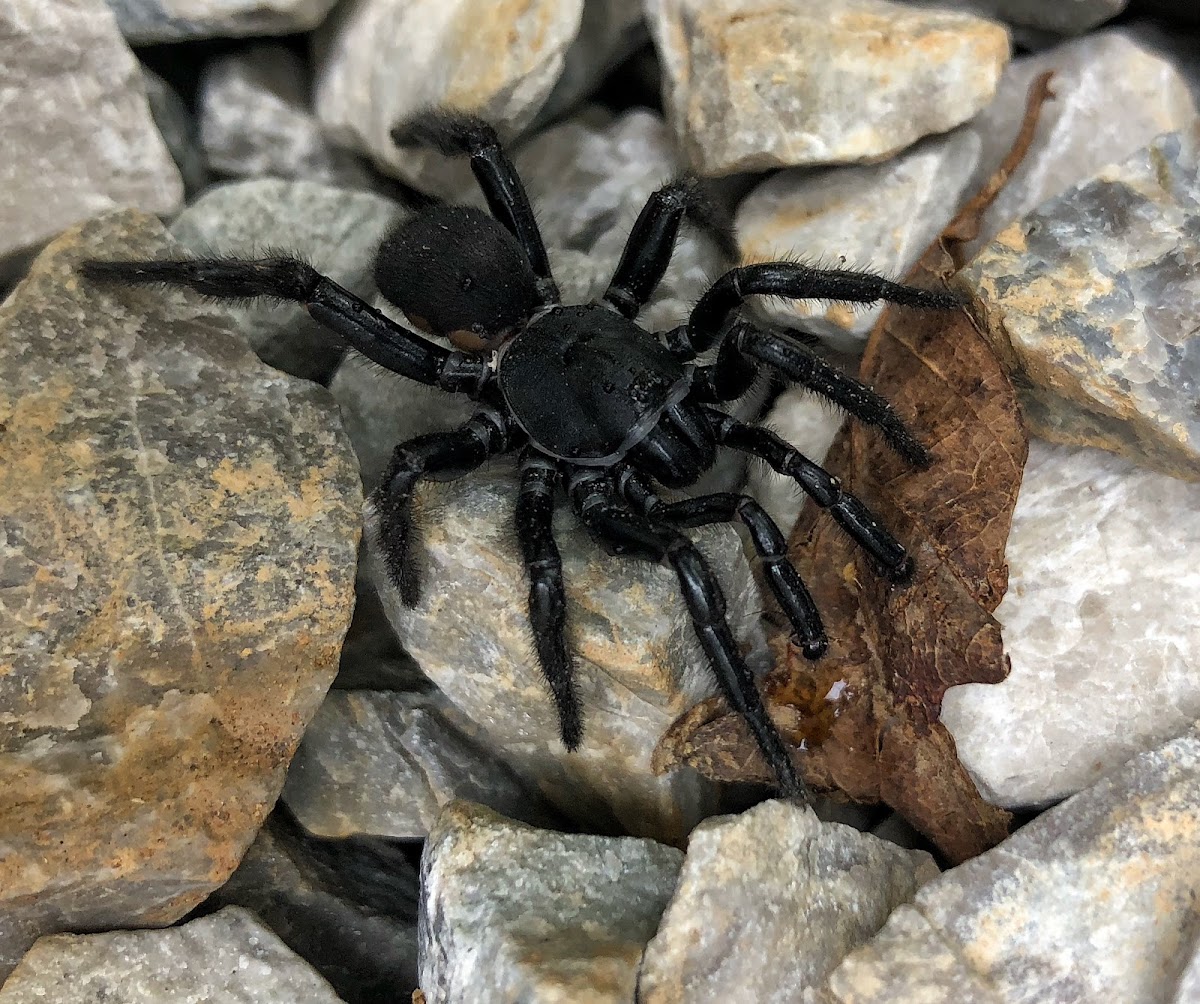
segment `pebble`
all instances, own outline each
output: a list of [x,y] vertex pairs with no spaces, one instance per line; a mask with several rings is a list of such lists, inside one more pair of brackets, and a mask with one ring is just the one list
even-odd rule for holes
[[35,251],[63,229],[108,208],[130,206],[161,215],[173,214],[182,204],[184,183],[152,118],[140,66],[122,38],[110,9],[99,0],[9,0],[0,7],[0,119],[4,124],[3,152],[0,156],[0,276],[21,252]]
[[189,295],[153,289],[114,290],[87,283],[75,270],[79,260],[96,257],[152,258],[176,251],[157,221],[133,210],[86,221],[48,246],[0,310],[0,497],[4,498],[4,606],[0,612],[0,734],[9,753],[0,764],[0,977],[39,934],[70,928],[158,925],[175,921],[228,877],[284,782],[285,767],[334,675],[350,612],[362,503],[354,461],[326,391],[263,366],[232,331],[227,315]]
[[672,893],[683,857],[680,851],[645,839],[558,833],[517,824],[471,803],[455,802],[446,807],[428,839],[422,862],[422,895],[420,921],[420,984],[428,1004],[534,1001],[545,1004],[625,1004],[633,999],[640,958]]
[[1009,588],[995,613],[1011,663],[1010,677],[998,684],[951,687],[943,698],[942,721],[953,733],[958,753],[987,800],[1008,808],[1043,806],[1082,789],[1136,753],[1177,734],[1200,714],[1200,485],[1157,474],[1100,450],[1052,445],[1033,440],[1005,554],[1009,567]]
[[1009,36],[1002,24],[969,15],[878,0],[832,0],[819,6],[771,3],[766,0],[646,0],[647,19],[663,66],[663,101],[686,159],[700,174],[717,175],[782,167],[880,160],[892,156],[925,135],[947,131],[972,117],[991,100],[1009,55]]
[[691,835],[679,880],[657,933],[647,946],[638,981],[638,1004],[717,1004],[729,1001],[798,1001],[817,987],[845,956],[876,933],[893,909],[910,900],[922,884],[940,873],[929,853],[905,850],[849,826],[821,822],[807,806],[771,800],[737,816],[714,817],[701,823]]
[[1200,373],[1200,154],[1200,120],[1187,132],[1166,134],[1121,163],[1102,169],[1095,178],[1050,200],[1003,231],[956,279],[978,299],[989,337],[1020,388],[1026,420],[1034,433],[1054,441],[1106,447],[1174,476],[1200,481],[1200,416],[1196,410]]
[[131,45],[145,45],[188,41],[197,39],[289,34],[307,31],[317,26],[335,4],[337,0],[104,0],[115,15],[122,33]]
[[234,907],[170,930],[120,931],[81,935],[61,934],[40,939],[0,990],[4,1004],[46,1004],[50,1002],[157,1004],[166,1001],[220,1001],[224,1004],[303,1001],[307,1004],[337,1004],[341,1001],[330,985],[247,910]]

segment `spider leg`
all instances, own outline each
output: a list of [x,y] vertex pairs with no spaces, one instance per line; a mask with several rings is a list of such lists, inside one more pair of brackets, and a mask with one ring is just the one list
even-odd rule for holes
[[374,532],[390,576],[407,606],[414,606],[420,597],[419,573],[412,559],[412,499],[417,482],[423,477],[439,480],[454,480],[481,466],[486,460],[511,448],[518,437],[505,415],[488,408],[477,413],[456,429],[422,435],[398,444],[383,480],[370,499],[367,522]]
[[552,534],[554,495],[558,474],[553,462],[528,450],[521,460],[522,483],[516,509],[516,529],[530,583],[529,613],[540,665],[551,691],[558,714],[561,737],[568,750],[578,749],[582,736],[583,726],[573,664],[565,641],[566,605],[561,558]]
[[625,480],[623,493],[632,506],[648,517],[660,519],[678,528],[696,527],[714,523],[739,521],[749,531],[752,542],[760,559],[767,582],[801,642],[803,652],[808,659],[817,659],[827,651],[828,642],[816,604],[796,569],[788,560],[786,540],[781,530],[757,501],[750,496],[733,493],[715,493],[666,504],[632,473]]
[[907,583],[913,575],[913,561],[904,548],[879,522],[866,506],[853,495],[842,490],[839,481],[770,430],[745,424],[713,408],[704,409],[718,443],[762,458],[777,472],[793,479],[817,505],[829,511],[835,520],[881,567],[885,576],[897,584]]
[[676,573],[699,640],[714,671],[718,683],[730,706],[748,722],[757,744],[784,794],[808,799],[807,789],[797,774],[789,752],[764,707],[753,674],[745,662],[725,616],[726,604],[720,585],[699,550],[683,533],[668,524],[636,513],[616,500],[616,488],[607,476],[591,472],[577,472],[569,488],[575,510],[590,532],[620,553],[671,564]]
[[712,234],[724,255],[731,260],[737,260],[739,253],[729,222],[703,192],[697,177],[684,176],[669,183],[652,194],[634,223],[615,273],[603,298],[627,318],[634,318],[652,294],[668,268],[682,220],[685,216]]
[[493,126],[476,116],[452,110],[428,109],[394,126],[389,135],[398,146],[418,145],[432,148],[447,156],[469,156],[471,168],[493,214],[516,238],[537,279],[542,303],[558,303],[559,292],[552,275],[544,243],[525,189],[513,163],[503,148]]
[[411,332],[297,258],[283,255],[254,260],[226,258],[132,261],[84,261],[79,268],[88,280],[133,285],[162,285],[187,288],[219,300],[242,300],[266,297],[300,303],[313,318],[337,334],[366,357],[392,371],[422,383],[450,391],[476,393],[488,377],[487,360],[446,349]]

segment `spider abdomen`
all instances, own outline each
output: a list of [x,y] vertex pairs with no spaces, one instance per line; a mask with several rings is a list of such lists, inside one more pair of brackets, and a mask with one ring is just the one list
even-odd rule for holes
[[537,448],[549,456],[585,466],[608,466],[620,460],[650,435],[666,412],[687,396],[692,372],[655,339],[631,321],[602,305],[555,307],[535,320],[503,350],[498,369],[499,385],[513,417]]

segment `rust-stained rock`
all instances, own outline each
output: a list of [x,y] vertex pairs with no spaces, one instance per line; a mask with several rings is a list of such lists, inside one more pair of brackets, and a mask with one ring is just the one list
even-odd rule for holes
[[990,101],[1009,55],[1009,35],[1001,24],[971,15],[877,0],[829,0],[823,4],[779,3],[774,0],[646,0],[647,19],[663,66],[663,102],[686,157],[701,174],[716,175],[778,167],[883,160],[927,134],[945,131],[969,119]]
[[1162,135],[1147,148],[1048,202],[1002,231],[956,279],[980,298],[988,335],[1020,389],[1026,419],[1033,433],[1056,442],[1105,448],[1176,477],[1200,481],[1200,414],[1196,409],[1200,359],[1200,123],[1188,131]]
[[86,284],[74,269],[81,258],[160,256],[169,246],[158,222],[132,210],[92,220],[54,240],[0,310],[0,585],[0,972],[11,966],[37,935],[51,931],[170,923],[228,877],[284,782],[284,769],[333,676],[350,613],[361,505],[356,466],[327,391],[259,364],[224,314],[189,295],[150,289],[116,290]]

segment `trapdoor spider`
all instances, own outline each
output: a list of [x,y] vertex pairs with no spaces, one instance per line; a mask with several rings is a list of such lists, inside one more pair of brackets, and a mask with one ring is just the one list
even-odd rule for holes
[[[427,111],[392,130],[396,143],[428,145],[447,155],[467,155],[491,211],[437,203],[401,225],[383,240],[373,269],[378,290],[420,329],[449,337],[449,350],[401,326],[294,257],[160,261],[89,261],[81,269],[92,281],[183,286],[220,299],[270,297],[295,302],[371,360],[411,379],[477,400],[479,410],[461,427],[402,442],[370,504],[379,546],[404,602],[417,602],[410,504],[419,478],[458,478],[499,454],[521,450],[516,528],[530,585],[529,610],[538,658],[556,705],[562,740],[569,750],[579,746],[584,723],[565,634],[567,613],[560,557],[550,527],[560,488],[592,536],[613,553],[669,564],[677,575],[697,635],[726,700],[745,718],[783,794],[806,795],[787,748],[768,715],[726,620],[722,588],[684,528],[737,520],[748,530],[770,586],[808,658],[819,658],[828,644],[814,601],[787,557],[784,536],[755,499],[727,492],[677,501],[660,500],[653,483],[675,490],[695,483],[722,446],[752,454],[793,480],[871,555],[883,575],[900,584],[912,575],[912,559],[857,498],[841,490],[838,481],[771,432],[744,424],[713,406],[744,395],[762,364],[821,395],[877,429],[892,448],[914,465],[925,466],[929,455],[884,399],[785,335],[760,328],[738,314],[745,297],[758,294],[944,309],[957,305],[951,296],[898,284],[872,274],[776,261],[735,267],[721,275],[695,304],[686,325],[651,335],[634,321],[665,272],[683,219],[714,229],[715,220],[695,178],[683,177],[654,192],[636,221],[610,284],[599,303],[563,306],[525,189],[492,127],[475,117],[455,112]],[[696,357],[716,345],[716,363],[701,366]]]

